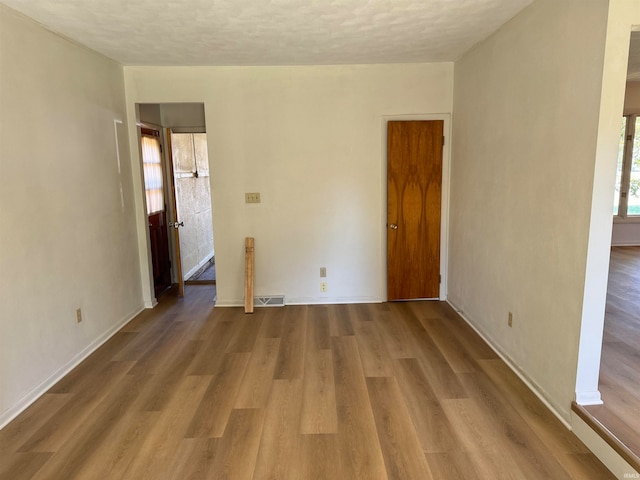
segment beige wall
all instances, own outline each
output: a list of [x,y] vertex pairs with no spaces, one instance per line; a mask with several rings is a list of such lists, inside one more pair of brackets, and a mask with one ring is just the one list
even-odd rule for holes
[[[125,118],[122,68],[110,60],[60,38],[0,4],[0,226],[0,426],[9,420],[109,335],[142,308],[135,225],[132,210],[133,201],[127,131]],[[76,310],[81,307],[85,321],[76,324]]]
[[139,104],[139,121],[151,124],[155,126],[163,126],[162,121],[161,106],[156,104]]
[[[538,0],[455,63],[449,286],[449,298],[479,331],[498,349],[564,420],[570,422],[570,405],[574,397],[595,160],[607,10],[607,1]],[[508,312],[514,312],[513,328],[507,326]]]
[[[131,117],[136,113],[130,106],[136,103],[204,102],[211,176],[219,305],[241,304],[243,299],[244,236],[256,238],[256,295],[284,294],[288,303],[305,303],[351,301],[379,301],[386,297],[385,229],[384,117],[398,115],[447,114],[451,111],[453,67],[451,63],[365,66],[231,67],[168,68],[164,67],[125,67],[127,102]],[[244,203],[244,192],[261,192],[262,204],[250,205]],[[319,269],[327,266],[328,293],[320,293]],[[145,276],[149,263],[142,263],[141,270]],[[142,233],[144,218],[139,218],[139,228]]]
[[640,82],[626,82],[624,105],[624,114],[640,114]]
[[162,126],[171,127],[174,132],[206,132],[204,109],[202,103],[168,103],[160,105],[162,120]]

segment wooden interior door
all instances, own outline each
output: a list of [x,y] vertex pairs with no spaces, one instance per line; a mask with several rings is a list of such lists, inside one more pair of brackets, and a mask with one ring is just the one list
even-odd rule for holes
[[173,227],[174,235],[176,271],[178,282],[178,296],[183,298],[185,284],[182,267],[179,226],[184,226],[184,223],[180,221],[176,197],[176,190],[173,161],[172,133],[170,128],[166,128],[167,151],[169,170],[169,177],[170,185],[169,192],[174,214],[174,220]]
[[430,121],[388,121],[387,140],[387,187],[388,201],[387,226],[388,248],[387,256],[388,276],[388,300],[438,298],[440,289],[440,247],[443,137],[444,122],[440,120]]
[[159,130],[142,127],[140,137],[147,212],[150,238],[150,251],[152,262],[154,285],[154,290],[156,298],[171,286],[171,265],[168,238],[164,191],[164,174]]
[[169,254],[168,236],[165,211],[159,211],[149,215],[150,240],[154,282],[154,290],[156,298],[171,286],[171,264]]

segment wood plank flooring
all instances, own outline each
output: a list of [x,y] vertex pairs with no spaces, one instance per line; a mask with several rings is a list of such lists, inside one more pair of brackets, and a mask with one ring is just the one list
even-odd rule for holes
[[604,405],[583,407],[586,411],[608,430],[630,450],[628,461],[640,466],[640,247],[612,247],[610,265],[599,387]]
[[188,286],[184,300],[167,296],[153,311],[145,311],[0,432],[0,478],[4,480],[41,479],[348,479],[426,479],[614,479],[597,459],[544,406],[448,305],[440,302],[413,302],[363,305],[297,306],[257,309],[254,315],[245,315],[241,308],[212,308],[210,286]]

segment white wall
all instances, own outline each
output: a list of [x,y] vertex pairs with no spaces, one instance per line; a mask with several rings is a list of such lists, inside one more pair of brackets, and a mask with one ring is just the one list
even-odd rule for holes
[[[640,245],[640,220],[635,218],[629,218],[627,219],[614,219],[611,245]],[[626,86],[624,102],[624,114],[640,114],[640,82],[628,82]]]
[[[6,423],[142,307],[135,224],[132,209],[133,200],[127,130],[119,121],[125,121],[123,72],[118,64],[48,32],[0,4],[0,226],[0,426]],[[84,321],[77,325],[75,310],[82,307]]]
[[[204,102],[211,173],[219,305],[241,304],[243,300],[244,236],[256,238],[256,294],[284,294],[288,303],[379,301],[386,298],[385,223],[386,182],[384,175],[383,116],[434,113],[447,114],[451,111],[453,67],[452,63],[374,66],[226,67],[125,67],[125,80],[130,120],[135,113],[134,103]],[[262,204],[245,205],[244,192],[261,192]],[[327,266],[328,293],[320,293],[319,269]],[[132,162],[139,178],[139,161]],[[143,233],[143,218],[139,218],[139,229]],[[147,266],[141,265],[143,277]]]
[[[570,405],[574,396],[591,204],[607,10],[607,1],[537,0],[494,34],[455,63],[449,282],[449,300],[497,348],[566,422],[570,422]],[[507,326],[508,312],[514,312],[513,328]]]
[[614,220],[612,235],[611,240],[611,245],[616,246],[636,246],[640,245],[640,220],[634,219]]

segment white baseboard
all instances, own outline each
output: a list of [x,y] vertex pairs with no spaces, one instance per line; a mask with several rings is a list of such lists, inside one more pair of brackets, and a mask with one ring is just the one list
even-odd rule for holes
[[576,392],[576,403],[581,406],[596,405],[602,405],[603,403],[600,392],[597,390],[593,392]]
[[610,446],[586,423],[574,412],[571,412],[572,417],[573,432],[602,463],[619,479],[635,479],[640,478],[640,474],[632,467]]
[[520,369],[512,359],[499,348],[492,339],[477,327],[469,318],[465,316],[464,312],[448,299],[447,302],[457,313],[489,346],[526,385],[538,398],[561,422],[568,430],[572,430],[572,425],[545,396],[543,392],[544,390],[531,379]]
[[352,297],[295,297],[291,298],[285,296],[285,305],[313,305],[336,304],[350,304],[373,303],[380,303],[384,301],[379,298],[366,296]]
[[[325,297],[320,298],[316,297],[296,297],[290,298],[285,295],[285,306],[290,305],[319,305],[342,304],[378,303],[381,303],[385,301],[377,297]],[[230,300],[226,299],[219,299],[216,303],[216,307],[237,307],[244,306],[244,299],[239,300],[235,299]],[[256,294],[255,296],[261,296]]]
[[240,307],[244,306],[244,300],[235,300],[221,299],[217,298],[215,303],[215,307],[225,307],[223,308],[232,307]]
[[46,379],[30,391],[19,400],[17,404],[0,414],[0,429],[3,428],[49,390],[54,385],[120,330],[124,326],[144,310],[144,306],[139,308],[127,316],[115,325],[110,328],[104,333]]

